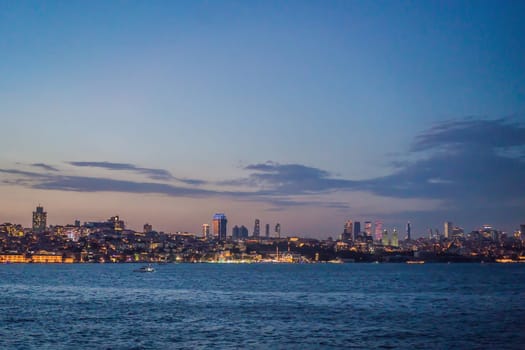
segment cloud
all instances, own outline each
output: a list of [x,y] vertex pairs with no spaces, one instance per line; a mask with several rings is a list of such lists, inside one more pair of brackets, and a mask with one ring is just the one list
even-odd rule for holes
[[68,164],[78,167],[92,167],[118,171],[129,171],[144,175],[151,179],[156,180],[165,180],[163,181],[175,180],[190,185],[202,185],[206,183],[206,181],[197,179],[191,179],[174,177],[170,172],[164,169],[160,169],[139,167],[133,164],[127,163],[118,163],[102,161],[100,162],[76,161],[69,161]]
[[35,163],[31,164],[32,167],[36,167],[41,168],[48,171],[58,172],[59,170],[56,168],[47,164],[41,163]]
[[256,186],[270,195],[295,195],[328,192],[339,189],[350,188],[354,186],[355,181],[333,178],[329,172],[318,168],[297,164],[281,164],[270,161],[263,163],[248,165],[243,169],[252,172],[247,178],[225,181],[220,184],[224,185],[243,186]]

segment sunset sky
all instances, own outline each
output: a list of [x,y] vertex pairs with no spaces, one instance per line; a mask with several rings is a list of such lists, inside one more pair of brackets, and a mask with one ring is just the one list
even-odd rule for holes
[[442,231],[445,219],[470,231],[485,223],[512,232],[525,222],[525,1],[4,1],[0,2],[0,222],[31,224],[31,213],[39,203],[48,211],[48,225],[104,220],[118,214],[137,231],[148,221],[156,230],[199,232],[201,224],[210,223],[214,212],[225,212],[231,226],[244,224],[252,231],[255,218],[272,225],[281,222],[283,234],[316,237],[338,236],[346,220],[383,220],[385,228],[402,230],[409,220],[417,237],[433,227]]

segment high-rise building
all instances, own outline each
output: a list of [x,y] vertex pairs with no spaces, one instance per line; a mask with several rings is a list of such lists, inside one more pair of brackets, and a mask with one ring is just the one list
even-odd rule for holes
[[232,229],[232,239],[234,240],[238,240],[240,237],[240,229],[236,224]]
[[219,241],[222,241],[226,240],[227,232],[227,219],[224,213],[218,213],[213,216],[213,232],[214,236],[216,236]]
[[364,231],[366,236],[368,237],[372,237],[372,222],[370,221],[365,221],[364,226]]
[[208,224],[202,224],[202,237],[205,239],[210,239],[210,225]]
[[44,212],[44,208],[40,205],[36,207],[36,211],[33,212],[32,221],[32,228],[34,233],[40,233],[45,232],[47,224],[47,212]]
[[247,239],[249,235],[248,230],[243,224],[240,228],[240,238],[243,239]]
[[254,238],[259,238],[260,236],[260,221],[259,219],[255,219],[255,221],[253,235]]
[[275,234],[277,238],[280,238],[281,234],[281,227],[280,223],[277,223],[275,226]]
[[343,236],[343,240],[354,240],[354,226],[352,221],[351,220],[347,220],[344,225]]
[[271,225],[267,224],[265,226],[265,238],[269,238],[270,234],[270,226]]
[[354,224],[354,228],[353,232],[354,236],[354,239],[358,237],[360,235],[361,231],[361,226],[359,221],[355,221]]
[[387,246],[389,245],[388,232],[386,229],[382,231],[382,244],[383,246]]
[[152,232],[152,225],[148,223],[146,223],[145,225],[144,223],[143,229],[143,233],[146,234]]
[[382,240],[383,228],[383,223],[380,221],[375,221],[375,239],[376,241],[380,241]]
[[407,236],[407,240],[411,241],[411,223],[409,222],[407,222],[406,231]]
[[393,232],[392,233],[392,240],[391,245],[394,247],[399,247],[399,242],[397,229],[394,228]]
[[520,227],[520,231],[522,239],[523,238],[525,238],[525,224],[521,224]]
[[444,238],[448,238],[451,237],[452,232],[453,228],[452,223],[447,221],[445,222],[444,223],[444,229],[443,234]]

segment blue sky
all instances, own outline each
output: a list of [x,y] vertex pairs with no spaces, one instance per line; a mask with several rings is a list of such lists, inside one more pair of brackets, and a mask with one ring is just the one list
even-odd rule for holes
[[525,47],[524,3],[517,1],[494,2],[294,1],[185,1],[84,1],[24,2],[0,1],[0,117],[4,133],[0,141],[0,221],[15,221],[28,225],[33,207],[40,202],[48,209],[51,224],[65,224],[77,218],[82,220],[103,219],[118,212],[137,229],[148,220],[160,229],[196,231],[217,211],[226,211],[231,223],[251,226],[256,216],[264,223],[282,222],[283,232],[322,237],[339,233],[345,220],[384,220],[386,228],[401,227],[410,219],[418,235],[448,219],[470,230],[486,222],[511,231],[525,220],[524,179]]

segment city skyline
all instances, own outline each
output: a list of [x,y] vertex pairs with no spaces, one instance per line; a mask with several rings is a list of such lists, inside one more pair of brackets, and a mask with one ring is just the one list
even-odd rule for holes
[[424,2],[407,4],[400,2],[189,2],[117,3],[97,1],[86,3],[0,2],[0,76],[0,112],[4,132],[0,146],[0,222],[15,222],[31,227],[31,212],[39,202],[47,210],[47,223],[66,224],[75,220],[94,221],[118,214],[137,230],[148,222],[160,230],[198,232],[214,213],[226,213],[229,222],[252,228],[256,217],[262,223],[282,224],[286,232],[320,238],[342,233],[344,221],[384,223],[386,228],[397,228],[401,240],[408,221],[413,238],[423,235],[429,228],[443,230],[443,222],[457,223],[469,231],[487,223],[510,233],[525,222],[525,124],[525,80],[523,3]]

